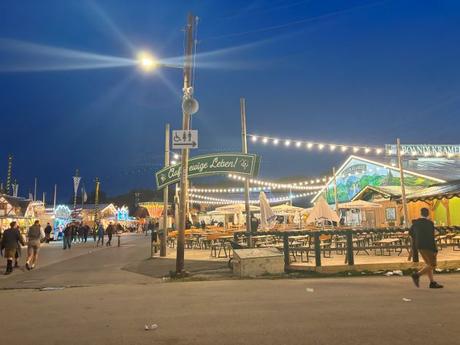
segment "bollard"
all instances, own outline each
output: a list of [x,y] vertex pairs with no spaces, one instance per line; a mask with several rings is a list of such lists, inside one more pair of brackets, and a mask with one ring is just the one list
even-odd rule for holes
[[320,238],[320,234],[319,232],[315,232],[314,235],[314,241],[315,259],[315,266],[317,267],[321,267],[321,253]]
[[121,245],[121,236],[119,235],[117,235],[117,242],[119,248]]
[[347,230],[346,235],[346,240],[347,246],[346,250],[347,258],[348,265],[353,266],[354,264],[354,260],[353,241],[353,233],[351,230]]
[[286,273],[290,264],[290,260],[289,245],[289,238],[288,234],[283,234],[283,243],[284,261],[285,271]]

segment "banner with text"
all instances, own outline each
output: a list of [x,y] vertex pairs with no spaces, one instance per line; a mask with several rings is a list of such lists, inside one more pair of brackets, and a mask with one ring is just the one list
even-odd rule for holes
[[[257,176],[259,171],[260,159],[257,155],[253,154],[231,153],[221,153],[215,154],[197,156],[189,159],[188,177],[196,177],[210,175],[228,174],[229,173],[238,174],[253,177]],[[181,163],[167,167],[165,167],[156,173],[156,181],[158,189],[161,189],[170,184],[176,183],[180,181],[181,169],[182,168]]]

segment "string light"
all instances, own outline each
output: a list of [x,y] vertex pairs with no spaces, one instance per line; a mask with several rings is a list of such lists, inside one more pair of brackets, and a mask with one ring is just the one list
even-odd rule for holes
[[[237,204],[244,203],[244,200],[231,199],[212,197],[193,193],[189,193],[190,197],[196,199],[196,203],[201,203],[205,202],[219,204]],[[285,202],[289,201],[293,199],[301,198],[314,195],[317,193],[315,192],[310,192],[304,193],[294,194],[289,196],[277,197],[273,197],[267,199],[271,203]],[[249,204],[258,204],[260,200],[256,199],[257,200],[249,200]]]
[[[293,142],[295,142],[295,147],[300,148],[303,146],[310,150],[315,148],[321,151],[327,146],[331,152],[335,152],[338,148],[342,152],[346,152],[350,147],[350,146],[341,144],[329,143],[323,143],[308,141],[308,142],[300,140],[282,139],[264,136],[260,136],[252,134],[248,134],[249,137],[251,137],[251,141],[255,143],[259,141],[259,137],[263,143],[266,144],[271,142],[272,144],[277,145],[283,142],[285,147],[290,147]],[[379,155],[383,153],[385,149],[378,147],[364,146],[356,145],[351,146],[354,153],[361,152],[361,151],[367,154],[373,153]]]
[[[323,188],[325,183],[331,178],[329,177],[325,177],[321,178],[317,178],[313,180],[308,181],[308,180],[291,183],[279,183],[267,181],[260,180],[251,178],[249,180],[250,184],[267,187],[271,189],[299,190],[318,190]],[[241,181],[246,181],[246,177],[234,174],[230,174],[227,176],[231,179]]]
[[[311,150],[316,149],[323,152],[326,147],[329,148],[329,152],[335,152],[339,151],[344,153],[350,150],[354,153],[359,153],[380,155],[385,154],[392,156],[397,155],[396,149],[390,149],[386,150],[382,147],[375,146],[351,145],[332,143],[324,143],[309,141],[275,138],[267,136],[260,136],[253,134],[248,134],[248,135],[254,143],[261,141],[265,144],[271,143],[275,145],[282,144],[286,147],[290,147],[294,146],[299,149],[304,148]],[[409,148],[407,151],[401,151],[401,155],[409,155],[413,157],[421,156],[422,157],[444,157],[451,158],[460,156],[458,152],[425,151],[423,152],[415,151]]]

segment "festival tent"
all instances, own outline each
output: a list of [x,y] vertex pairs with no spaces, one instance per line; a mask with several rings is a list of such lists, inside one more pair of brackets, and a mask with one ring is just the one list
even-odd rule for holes
[[324,221],[339,222],[339,218],[337,214],[331,209],[323,197],[319,197],[315,205],[311,211],[308,217],[306,222],[307,224]]

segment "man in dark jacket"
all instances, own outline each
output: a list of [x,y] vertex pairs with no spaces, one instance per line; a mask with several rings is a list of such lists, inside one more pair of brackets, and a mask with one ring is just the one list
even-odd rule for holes
[[69,249],[71,249],[72,234],[73,228],[72,224],[67,224],[63,232],[63,248],[64,250],[68,248]]
[[44,230],[45,236],[45,242],[48,243],[50,242],[50,235],[52,231],[52,227],[51,227],[50,223],[47,223],[47,225]]
[[114,227],[112,223],[113,222],[110,222],[106,230],[106,232],[108,237],[108,241],[106,242],[106,246],[111,246],[111,242],[113,235],[114,231]]
[[89,235],[90,229],[89,225],[84,225],[83,230],[83,235],[84,243],[87,243],[88,233]]
[[427,208],[421,208],[421,218],[414,220],[410,231],[411,237],[415,240],[415,244],[425,263],[425,266],[419,271],[413,274],[412,277],[414,284],[419,288],[419,281],[421,276],[426,274],[430,281],[429,288],[442,288],[443,286],[434,281],[433,272],[437,264],[437,249],[435,239],[435,232],[434,223],[428,219],[429,211]]
[[25,245],[25,242],[17,226],[17,223],[13,221],[10,224],[10,228],[4,231],[1,242],[0,247],[1,251],[4,252],[3,254],[7,261],[7,265],[5,275],[7,275],[13,272],[13,260],[17,249],[20,244]]

